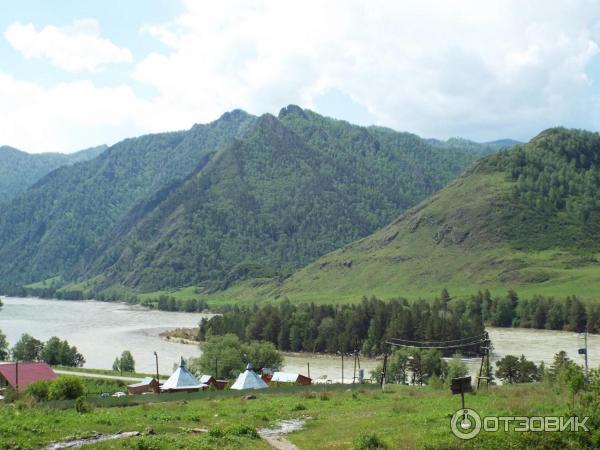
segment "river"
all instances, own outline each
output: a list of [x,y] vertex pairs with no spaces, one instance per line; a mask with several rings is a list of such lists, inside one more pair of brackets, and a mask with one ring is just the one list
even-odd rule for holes
[[[69,301],[3,297],[4,306],[0,311],[0,329],[7,337],[12,346],[24,332],[42,340],[46,340],[53,336],[58,336],[76,346],[86,359],[85,367],[110,369],[114,360],[123,350],[130,350],[134,356],[137,371],[154,373],[155,369],[154,350],[159,354],[159,371],[168,375],[181,355],[185,358],[199,356],[200,352],[197,346],[164,341],[159,336],[160,332],[179,327],[195,327],[205,314],[170,312],[151,310],[135,305],[92,301]],[[583,363],[583,357],[577,354],[577,349],[583,346],[583,336],[578,334],[560,331],[500,328],[488,328],[494,347],[492,362],[507,354],[524,355],[532,361],[550,363],[555,353],[564,349],[576,363]],[[336,356],[295,354],[285,356],[284,370],[306,373],[310,362],[310,375],[315,379],[326,377],[338,381],[341,377],[341,358]],[[590,367],[597,367],[600,363],[600,335],[590,335],[588,339]],[[346,357],[344,361],[344,381],[351,380],[354,372],[354,358]],[[360,363],[367,377],[378,362],[372,359],[361,358]],[[471,361],[469,365],[473,372],[478,366],[478,361]]]

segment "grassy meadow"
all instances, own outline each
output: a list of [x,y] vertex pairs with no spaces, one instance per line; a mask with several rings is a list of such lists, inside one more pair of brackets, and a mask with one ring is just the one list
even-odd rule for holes
[[[51,403],[34,406],[24,401],[0,407],[0,449],[35,449],[70,436],[86,437],[94,432],[109,434],[121,431],[140,431],[143,436],[94,444],[86,448],[170,449],[175,448],[204,449],[265,449],[270,447],[253,430],[274,425],[281,419],[306,418],[305,429],[288,434],[287,439],[302,449],[348,449],[369,448],[360,445],[375,435],[384,448],[524,448],[523,444],[529,442],[539,446],[538,438],[547,443],[566,436],[531,436],[513,432],[483,433],[473,440],[464,442],[453,436],[449,425],[451,416],[460,406],[460,396],[452,396],[448,390],[428,387],[388,385],[383,393],[377,386],[314,385],[305,387],[277,388],[255,392],[256,399],[243,399],[244,393],[229,391],[189,394],[132,396],[127,398],[102,400],[90,395],[87,412],[77,412],[72,401]],[[516,416],[569,414],[569,396],[566,392],[544,383],[495,387],[466,396],[466,406],[484,415],[505,415]],[[204,429],[208,432],[194,433],[192,429]],[[155,434],[145,435],[149,426]]]

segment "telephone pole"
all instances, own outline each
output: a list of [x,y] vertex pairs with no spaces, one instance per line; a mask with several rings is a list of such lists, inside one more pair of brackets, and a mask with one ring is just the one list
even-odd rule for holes
[[587,384],[589,382],[588,373],[588,326],[588,322],[586,318],[586,326],[584,338],[585,346],[585,380]]

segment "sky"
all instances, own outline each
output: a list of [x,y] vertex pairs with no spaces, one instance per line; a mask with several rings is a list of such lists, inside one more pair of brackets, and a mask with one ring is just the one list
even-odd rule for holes
[[186,129],[197,123],[211,122],[228,110],[240,108],[254,114],[276,113],[290,103],[360,125],[378,125],[440,139],[458,136],[478,141],[508,138],[526,141],[544,129],[558,125],[599,131],[600,123],[600,1],[441,1],[416,0],[390,1],[271,1],[131,0],[126,1],[24,0],[17,2],[2,1],[0,19],[0,145],[9,145],[29,152],[72,151],[148,133]]

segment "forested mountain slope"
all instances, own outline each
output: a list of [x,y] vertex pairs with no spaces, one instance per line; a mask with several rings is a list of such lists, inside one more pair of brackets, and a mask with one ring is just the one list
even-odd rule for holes
[[247,277],[284,275],[349,242],[371,233],[395,215],[441,187],[478,157],[483,148],[434,148],[415,135],[377,128],[365,128],[326,118],[295,106],[282,109],[278,117],[267,114],[260,117],[251,131],[242,139],[222,149],[203,167],[166,197],[129,232],[121,236],[97,258],[85,275],[105,275],[100,288],[116,284],[142,292],[194,285],[205,290],[224,288]]
[[209,154],[241,134],[254,121],[253,117],[241,111],[234,111],[207,125],[196,125],[188,131],[149,135],[133,139],[127,139],[109,148],[96,159],[71,166],[62,167],[50,173],[22,195],[7,205],[0,218],[0,276],[5,283],[18,283],[42,280],[50,277],[70,275],[86,257],[95,253],[112,231],[135,205],[153,195],[170,184],[187,176],[207,160]]
[[378,127],[361,127],[333,120],[292,105],[282,110],[278,117],[267,114],[257,118],[238,110],[224,115],[214,123],[195,126],[189,131],[146,136],[117,143],[95,160],[54,171],[8,207],[0,219],[0,259],[13,263],[0,265],[0,275],[6,283],[26,283],[58,276],[69,282],[92,280],[84,285],[94,294],[115,286],[139,292],[195,286],[210,290],[225,288],[241,280],[257,276],[283,276],[341,246],[371,233],[446,184],[481,156],[495,149],[466,140],[436,141],[435,145],[417,136]]
[[447,286],[454,293],[471,293],[481,288],[516,289],[520,292],[542,293],[552,295],[572,295],[597,296],[600,288],[600,194],[600,136],[595,133],[557,128],[544,131],[530,142],[485,158],[447,187],[400,216],[397,220],[368,237],[352,243],[317,260],[284,281],[266,286],[256,295],[308,300],[357,300],[363,295],[377,295],[382,297],[430,295]]
[[51,171],[59,167],[82,161],[86,161],[94,158],[107,148],[103,145],[69,154],[53,153],[30,154],[7,146],[0,146],[0,203],[6,203],[25,190]]

